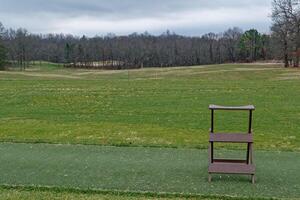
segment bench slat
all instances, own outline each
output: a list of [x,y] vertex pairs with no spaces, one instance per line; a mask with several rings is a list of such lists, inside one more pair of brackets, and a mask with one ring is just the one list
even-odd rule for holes
[[253,105],[241,106],[227,106],[213,105],[209,105],[209,109],[214,110],[255,110],[255,107]]

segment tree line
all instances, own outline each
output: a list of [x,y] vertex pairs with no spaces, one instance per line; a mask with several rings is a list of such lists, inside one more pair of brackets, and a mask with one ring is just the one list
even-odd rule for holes
[[109,34],[105,36],[88,37],[84,36],[80,37],[69,34],[34,34],[30,33],[25,29],[20,28],[16,30],[12,29],[6,29],[0,22],[0,67],[7,63],[25,69],[30,61],[42,60],[57,63],[63,63],[68,67],[116,69],[154,67],[190,66],[195,65],[242,62],[251,62],[259,60],[284,60],[287,68],[292,62],[295,67],[299,66],[300,44],[300,10],[298,1],[294,0],[273,0],[273,5],[272,16],[273,22],[270,34],[263,34],[254,29],[243,31],[239,28],[231,28],[221,33],[210,33],[197,37],[181,36],[169,31],[157,36],[152,35],[146,32],[141,34],[135,33],[125,36],[117,36],[113,34]]
[[255,28],[245,32],[238,28],[231,28],[221,34],[211,33],[206,34],[200,37],[190,37],[177,35],[168,31],[158,36],[154,36],[147,33],[140,34],[134,33],[127,36],[117,36],[110,34],[103,37],[96,36],[91,38],[85,37],[77,37],[72,35],[58,34],[50,34],[44,35],[30,34],[26,29],[9,29],[2,32],[2,41],[7,51],[7,60],[14,63],[20,67],[25,68],[29,61],[37,60],[41,60],[58,63],[64,63],[68,66],[83,67],[107,67],[115,69],[130,68],[155,67],[186,66],[195,65],[245,61],[250,62],[263,59],[272,59],[272,53],[270,47],[271,40],[270,35],[260,34]]

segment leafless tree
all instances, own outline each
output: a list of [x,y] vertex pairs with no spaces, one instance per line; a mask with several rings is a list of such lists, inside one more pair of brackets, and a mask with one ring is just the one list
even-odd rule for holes
[[[294,61],[294,67],[299,67],[300,45],[300,4],[299,0],[273,0],[273,5],[272,16],[273,24],[272,31],[277,34],[277,36],[281,38],[281,41],[283,45],[284,51],[285,66],[288,66],[286,56],[287,58],[287,53],[288,47],[290,44],[293,50],[294,54],[293,53]],[[291,41],[289,44],[289,39]]]

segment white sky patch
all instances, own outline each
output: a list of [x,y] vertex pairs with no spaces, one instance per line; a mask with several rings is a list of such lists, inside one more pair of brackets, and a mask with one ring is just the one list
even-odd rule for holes
[[113,13],[97,14],[57,12],[41,11],[25,13],[10,12],[6,13],[0,12],[0,20],[5,26],[14,28],[21,27],[27,28],[30,32],[39,33],[69,33],[77,35],[86,35],[90,36],[99,35],[104,35],[108,33],[113,33],[120,35],[129,34],[135,32],[143,32],[147,31],[154,34],[160,34],[167,30],[186,35],[200,35],[209,32],[221,32],[230,27],[237,26],[245,29],[256,28],[262,32],[268,32],[271,21],[269,16],[271,11],[271,1],[269,5],[265,4],[262,6],[256,4],[247,6],[237,7],[220,6],[213,8],[193,7],[170,12],[158,12],[152,15],[148,14],[144,16],[139,14],[135,17],[130,13],[127,18],[125,12],[119,16]]

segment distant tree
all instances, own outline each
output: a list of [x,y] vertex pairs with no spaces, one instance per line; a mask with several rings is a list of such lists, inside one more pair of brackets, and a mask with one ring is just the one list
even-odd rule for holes
[[79,62],[82,67],[83,65],[83,63],[85,59],[84,58],[84,50],[82,44],[79,44],[77,48],[77,51],[76,62]]
[[0,37],[1,41],[4,35],[5,29],[2,23],[0,21]]
[[288,31],[287,24],[283,23],[280,23],[278,20],[277,22],[273,24],[271,28],[272,32],[272,37],[275,42],[275,44],[279,44],[279,52],[283,55],[279,57],[282,58],[283,58],[285,67],[289,67],[289,36]]
[[27,40],[28,32],[26,29],[21,29],[21,28],[16,31],[16,38],[17,56],[18,65],[20,66],[21,70],[25,70],[25,69],[28,64],[28,58],[27,54],[29,53],[28,48],[28,44]]
[[216,63],[216,57],[215,53],[216,54],[215,50],[218,38],[217,34],[213,33],[208,33],[203,36],[203,39],[207,42],[208,46],[209,58],[209,63]]
[[67,43],[66,42],[65,51],[65,62],[67,63],[71,63],[71,60],[72,50],[73,52],[71,44]]
[[240,47],[240,53],[241,53],[243,58],[248,61],[256,61],[259,57],[259,50],[260,50],[262,46],[261,41],[261,34],[255,29],[251,29],[247,31],[241,36],[239,47]]
[[5,48],[0,39],[0,70],[4,70],[5,69],[6,59],[6,55],[7,53]]
[[238,54],[239,42],[241,37],[243,33],[243,31],[239,28],[236,27],[232,28],[231,30],[231,28],[224,32],[223,35],[223,44],[225,48],[228,55],[230,61],[232,62],[236,62],[238,58]]
[[3,36],[5,29],[1,22],[0,23],[0,70],[4,70],[5,68],[5,67],[7,52],[3,42]]

